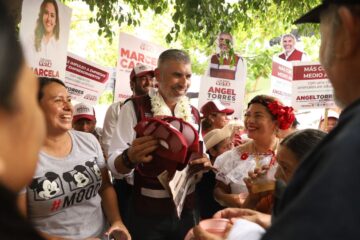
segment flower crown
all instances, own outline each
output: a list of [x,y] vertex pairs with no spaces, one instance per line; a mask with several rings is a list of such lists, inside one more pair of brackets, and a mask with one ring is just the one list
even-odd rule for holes
[[268,103],[268,108],[272,114],[276,117],[276,121],[277,120],[279,125],[279,129],[284,130],[288,129],[291,126],[295,119],[295,116],[293,112],[294,110],[292,107],[284,106],[277,101],[272,101],[274,102]]

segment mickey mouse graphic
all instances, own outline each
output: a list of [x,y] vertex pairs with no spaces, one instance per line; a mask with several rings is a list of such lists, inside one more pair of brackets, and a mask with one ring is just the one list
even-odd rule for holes
[[87,161],[85,164],[86,166],[90,168],[90,169],[95,175],[97,179],[97,180],[101,180],[101,173],[100,169],[96,163],[95,161]]
[[44,177],[37,178],[33,180],[29,187],[37,193],[37,196],[35,196],[35,199],[39,198],[42,200],[46,200],[54,198],[61,194],[62,194],[63,191],[61,187],[61,182],[58,174],[57,174],[53,172],[47,172],[44,176]]
[[89,173],[85,167],[81,165],[78,165],[74,167],[74,170],[64,173],[63,174],[63,179],[70,184],[70,188],[73,190],[84,187],[89,184],[91,179],[90,178]]

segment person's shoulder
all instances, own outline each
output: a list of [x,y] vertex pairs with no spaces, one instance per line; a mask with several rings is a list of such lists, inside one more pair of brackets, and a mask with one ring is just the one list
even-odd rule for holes
[[191,108],[192,109],[197,112],[199,113],[199,112],[198,108],[193,105],[190,103],[189,104]]
[[110,106],[111,108],[115,108],[122,105],[122,102],[120,101],[119,101],[112,103]]
[[239,147],[236,147],[223,153],[215,159],[214,166],[214,167],[218,169],[219,172],[226,173],[227,173],[233,170],[236,165],[240,163],[241,162],[237,160],[241,157],[239,157]]
[[235,147],[223,153],[219,156],[216,158],[215,162],[222,163],[223,161],[227,161],[231,159],[231,156],[235,155],[233,154],[237,155],[240,150],[239,147]]
[[95,132],[101,137],[103,132],[103,128],[99,127],[95,127]]
[[242,152],[240,153],[247,152],[251,152],[252,148],[252,141],[246,141],[245,143],[240,145],[239,147],[238,145],[238,152]]
[[234,55],[236,58],[243,59],[242,55],[240,53],[236,52],[235,54],[234,52]]
[[211,62],[218,61],[219,57],[219,54],[215,53],[216,54],[211,55],[210,60]]
[[97,141],[96,137],[93,134],[85,132],[79,131],[72,129],[71,131],[70,129],[70,134],[72,134],[73,138],[76,140],[80,140],[84,142],[89,141]]
[[129,102],[136,102],[134,103],[140,102],[149,101],[151,98],[149,94],[145,94],[145,95],[136,96],[132,96],[132,97],[126,99],[124,102],[123,106],[129,104]]
[[291,54],[289,55],[299,55],[306,56],[306,53],[302,50],[295,48]]
[[123,103],[119,101],[117,102],[115,102],[110,105],[107,110],[107,112],[118,112],[118,110],[120,110]]
[[245,62],[245,58],[240,55],[239,53],[236,53],[234,54],[236,62]]

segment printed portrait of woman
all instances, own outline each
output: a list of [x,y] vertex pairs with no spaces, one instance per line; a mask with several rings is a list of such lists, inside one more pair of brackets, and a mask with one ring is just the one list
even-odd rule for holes
[[20,27],[20,35],[25,53],[26,59],[28,63],[32,68],[35,74],[42,77],[53,77],[63,79],[65,78],[65,73],[67,53],[67,47],[71,17],[71,9],[57,0],[29,0],[23,1],[22,12],[22,21]]
[[59,15],[59,11],[58,6],[55,0],[44,0],[40,6],[40,10],[36,24],[35,33],[35,38],[34,45],[35,51],[41,53],[42,56],[46,58],[50,57],[51,52],[55,52],[56,48],[56,43],[59,39],[60,32]]

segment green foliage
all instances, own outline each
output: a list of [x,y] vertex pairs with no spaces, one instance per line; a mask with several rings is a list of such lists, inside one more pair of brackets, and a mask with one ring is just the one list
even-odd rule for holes
[[[70,5],[82,3],[87,5],[92,12],[83,13],[73,16],[72,29],[76,29],[77,38],[70,38],[69,46],[73,49],[78,49],[78,54],[105,66],[115,66],[117,57],[119,25],[121,30],[145,38],[150,41],[166,47],[185,49],[190,55],[192,59],[192,69],[195,74],[203,75],[208,65],[208,57],[215,52],[215,39],[220,32],[231,32],[234,38],[233,50],[246,59],[248,72],[247,91],[249,95],[256,93],[266,92],[270,85],[269,77],[271,72],[272,56],[282,51],[281,45],[268,46],[270,40],[297,28],[292,22],[309,9],[320,3],[320,0],[241,0],[235,1],[219,0],[72,0],[65,0],[66,4]],[[298,27],[298,31],[302,35],[301,44],[311,59],[318,60],[319,37],[318,26],[308,24]]]
[[107,105],[111,104],[113,101],[113,93],[110,91],[104,91],[100,97],[98,101],[99,104],[102,105],[106,104]]
[[[127,25],[138,26],[142,23],[141,20],[142,14],[148,10],[152,10],[155,15],[161,15],[167,12],[171,12],[171,18],[173,25],[167,34],[166,39],[169,43],[177,39],[181,33],[188,35],[188,37],[193,37],[201,39],[206,39],[208,43],[212,43],[219,32],[231,32],[240,26],[241,24],[244,30],[251,30],[251,26],[255,23],[260,23],[264,26],[276,27],[279,23],[283,23],[290,27],[292,22],[302,13],[319,3],[321,0],[306,0],[302,1],[294,0],[241,0],[237,1],[213,0],[108,0],[99,1],[93,0],[80,0],[86,3],[95,14],[89,19],[90,23],[96,21],[99,26],[98,35],[103,35],[111,41],[114,34],[111,28],[112,22],[117,22],[119,26]],[[301,28],[308,32],[313,32],[313,26]]]

